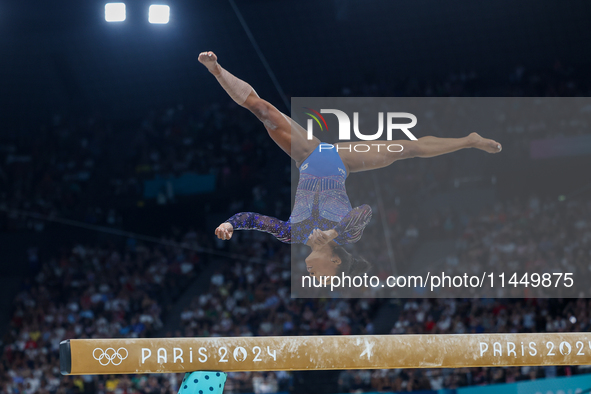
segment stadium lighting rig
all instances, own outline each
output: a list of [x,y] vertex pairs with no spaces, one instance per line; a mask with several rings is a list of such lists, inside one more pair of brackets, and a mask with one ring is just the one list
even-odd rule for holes
[[170,11],[170,7],[167,5],[151,5],[149,8],[149,22],[153,24],[167,24],[169,21]]
[[[165,24],[169,23],[170,17],[170,8],[168,5],[156,4],[149,5],[148,20],[150,24]],[[126,20],[126,7],[125,3],[105,3],[105,20],[108,22],[122,22]]]
[[126,8],[125,3],[106,3],[105,6],[105,20],[108,22],[120,22],[125,21],[126,17]]

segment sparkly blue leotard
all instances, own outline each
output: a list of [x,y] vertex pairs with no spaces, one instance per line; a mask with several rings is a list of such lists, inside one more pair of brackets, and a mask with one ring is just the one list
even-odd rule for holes
[[346,169],[335,147],[329,144],[321,143],[300,166],[300,178],[298,183],[293,211],[287,222],[271,217],[251,212],[238,213],[226,221],[233,226],[234,230],[258,230],[272,234],[279,240],[286,243],[300,243],[305,244],[314,229],[326,230],[333,229],[339,234],[334,240],[337,244],[353,243],[358,241],[371,218],[372,212],[370,207],[365,205],[352,209],[345,189]]

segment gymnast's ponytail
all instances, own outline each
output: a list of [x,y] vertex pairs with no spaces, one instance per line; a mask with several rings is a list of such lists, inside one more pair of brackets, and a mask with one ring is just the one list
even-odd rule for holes
[[352,255],[348,252],[341,246],[336,246],[333,251],[341,260],[340,271],[346,275],[358,275],[363,274],[368,272],[372,265],[366,260],[360,257]]

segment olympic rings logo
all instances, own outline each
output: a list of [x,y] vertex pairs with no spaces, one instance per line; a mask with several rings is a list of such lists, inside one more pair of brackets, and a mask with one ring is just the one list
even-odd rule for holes
[[[113,348],[108,348],[104,350],[100,348],[95,348],[93,352],[93,358],[98,361],[103,366],[107,366],[110,362],[114,365],[120,365],[122,361],[128,357],[128,350],[122,347],[116,350]],[[125,351],[124,357],[119,351]],[[97,358],[97,351],[99,351]]]

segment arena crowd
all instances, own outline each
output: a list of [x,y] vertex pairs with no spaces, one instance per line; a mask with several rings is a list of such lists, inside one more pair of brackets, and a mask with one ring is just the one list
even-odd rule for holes
[[[144,243],[131,238],[111,243],[89,243],[57,248],[52,257],[39,262],[37,271],[25,279],[13,303],[12,316],[1,346],[0,383],[3,392],[12,394],[97,393],[177,393],[181,375],[95,376],[63,377],[59,374],[58,351],[60,341],[66,338],[180,336],[325,335],[376,334],[373,318],[387,302],[397,302],[398,310],[390,328],[393,334],[574,331],[589,331],[591,323],[588,299],[374,299],[291,299],[290,294],[290,249],[264,233],[250,232],[241,234],[236,242],[225,245],[213,239],[212,229],[198,228],[175,237],[164,233],[179,246]],[[0,232],[44,231],[46,222],[17,214],[14,210],[51,215],[118,228],[125,228],[121,213],[128,204],[174,204],[179,198],[170,190],[164,189],[153,202],[143,198],[143,181],[185,172],[217,175],[217,190],[230,194],[240,189],[245,197],[230,197],[226,216],[247,205],[287,219],[290,207],[274,202],[273,181],[264,176],[281,153],[267,149],[273,144],[250,113],[238,107],[214,104],[204,108],[190,109],[178,106],[145,116],[139,126],[101,120],[100,115],[77,119],[58,116],[28,134],[17,131],[0,143]],[[561,202],[538,196],[523,198],[500,199],[477,214],[455,211],[440,212],[422,221],[402,220],[396,212],[388,212],[396,257],[403,262],[410,259],[424,240],[443,239],[455,241],[455,251],[445,258],[449,270],[463,261],[477,261],[482,264],[551,264],[575,270],[586,270],[591,253],[591,205],[586,198],[574,198]],[[503,95],[573,96],[589,94],[589,82],[571,69],[558,64],[544,71],[516,68],[500,87],[471,72],[457,74],[437,83],[407,80],[394,87],[372,84],[345,88],[336,95],[438,96]],[[338,379],[341,392],[434,390],[568,375],[589,372],[583,367],[525,367],[517,368],[473,368],[454,370],[343,371]],[[293,383],[289,372],[265,373],[231,373],[226,384],[226,393],[273,393],[290,390]],[[202,272],[207,263],[218,267],[206,289],[181,311],[181,325],[171,332],[163,332],[164,321],[183,290]],[[393,177],[393,187],[420,193],[432,188],[421,174],[442,171],[427,161],[421,166],[406,165],[406,177]],[[375,262],[386,257],[369,242],[359,244],[360,254]],[[238,262],[197,252],[203,248],[247,256]],[[541,134],[506,134],[516,144],[523,144]],[[289,172],[289,162],[283,158],[286,177]],[[29,259],[40,259],[31,248]],[[289,195],[289,186],[280,196]]]

